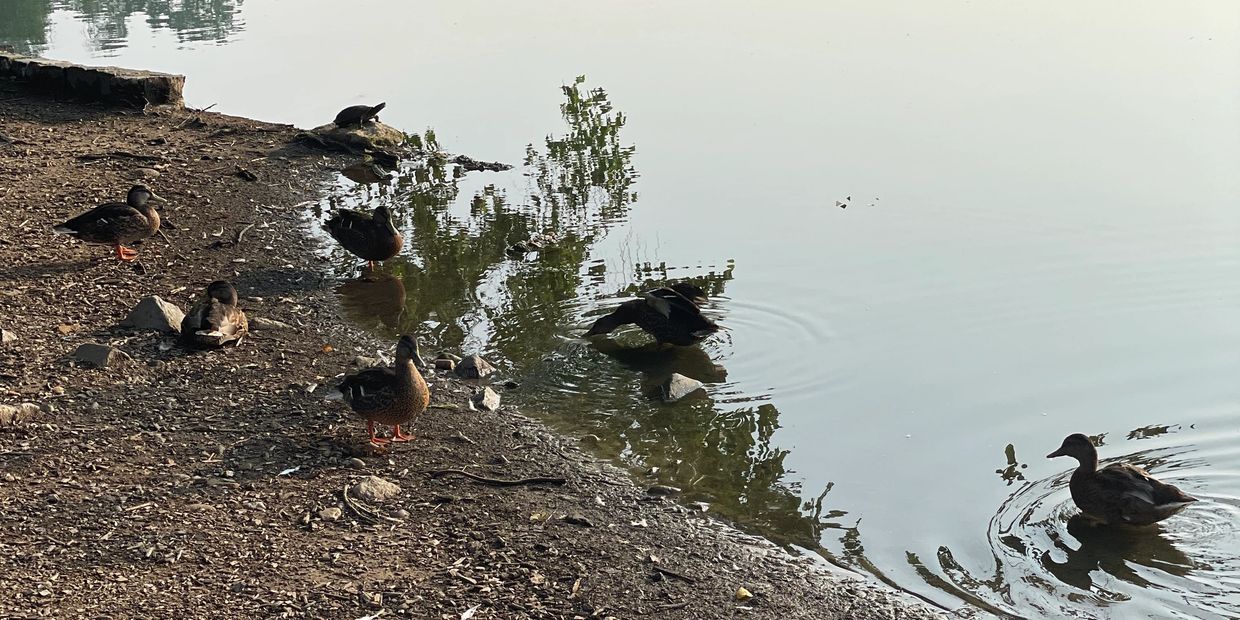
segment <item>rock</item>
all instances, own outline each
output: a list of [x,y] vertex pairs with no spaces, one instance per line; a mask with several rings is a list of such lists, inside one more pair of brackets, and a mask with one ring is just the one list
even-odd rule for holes
[[646,495],[661,497],[674,495],[680,493],[681,489],[675,487],[664,485],[653,485],[646,490]]
[[143,167],[141,168],[137,168],[131,171],[130,178],[134,180],[151,180],[159,178],[161,174],[158,170],[151,168]]
[[79,346],[74,352],[72,356],[74,360],[89,367],[106,368],[122,364],[133,359],[129,355],[120,350],[110,346],[94,343],[87,343]]
[[164,300],[160,296],[146,296],[133,308],[125,319],[121,321],[120,326],[138,329],[151,329],[167,333],[172,332],[179,333],[181,329],[181,323],[184,318],[184,313],[175,305]]
[[455,361],[448,359],[438,359],[438,358],[434,360],[434,365],[436,369],[443,370],[448,370],[450,371],[454,369],[456,365]]
[[318,516],[323,520],[332,522],[337,521],[343,516],[343,511],[338,507],[332,507],[324,508],[318,512]]
[[747,601],[753,598],[753,594],[749,590],[744,587],[739,587],[736,592],[735,596],[736,600],[742,602]]
[[474,405],[479,409],[486,411],[493,411],[497,410],[500,404],[500,396],[494,390],[489,387],[484,387],[482,391],[474,394],[471,398]]
[[350,468],[355,469],[365,469],[366,463],[362,459],[355,457],[347,459],[346,463]]
[[503,387],[508,390],[514,390],[519,389],[520,385],[518,382],[510,380],[503,382]]
[[468,379],[479,379],[484,378],[495,372],[495,368],[488,362],[475,354],[464,358],[456,364],[455,371],[458,376]]
[[339,127],[332,122],[298,135],[301,137],[324,147],[356,153],[363,153],[367,151],[394,152],[400,150],[406,138],[404,133],[388,125],[376,121],[357,126]]
[[0,50],[0,78],[13,79],[34,88],[59,96],[67,96],[100,101],[106,104],[140,109],[147,104],[181,106],[183,102],[182,95],[185,76],[110,67],[95,67],[48,59],[23,56],[16,53]]
[[352,486],[349,492],[352,496],[369,503],[378,503],[394,497],[400,493],[401,489],[398,485],[376,476],[371,476]]
[[8,345],[18,340],[17,335],[13,332],[9,330],[0,329],[0,345]]
[[372,357],[358,355],[353,358],[352,363],[354,365],[363,368],[375,367],[380,365],[380,360],[376,358]]
[[7,405],[0,405],[0,426],[14,425],[37,419],[41,413],[40,407],[32,403],[22,403],[15,406]]
[[443,359],[450,360],[457,363],[461,361],[460,357],[448,352],[441,352],[437,355],[436,359]]
[[592,527],[595,525],[585,517],[578,514],[571,514],[563,517],[563,521],[567,523],[583,527]]
[[249,328],[252,330],[267,330],[271,331],[286,330],[295,330],[294,326],[277,320],[260,317],[248,317]]
[[697,380],[678,373],[673,373],[661,386],[661,393],[664,400],[669,403],[678,401],[703,388],[703,383]]

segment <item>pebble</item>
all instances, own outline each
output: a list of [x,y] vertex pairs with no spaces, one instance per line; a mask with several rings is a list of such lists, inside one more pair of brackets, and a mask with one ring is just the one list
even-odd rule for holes
[[132,359],[129,355],[120,350],[110,346],[94,343],[87,343],[79,346],[73,353],[73,359],[88,367],[105,368],[118,365]]
[[365,469],[366,463],[362,459],[355,457],[347,459],[346,463],[350,468],[355,469]]
[[371,476],[350,487],[350,495],[367,502],[376,503],[393,498],[401,492],[401,488],[396,484],[376,476]]
[[471,399],[473,404],[478,408],[485,411],[494,411],[498,409],[501,401],[499,394],[489,387],[483,387],[483,390],[473,395]]
[[328,507],[318,511],[318,516],[323,520],[332,522],[337,521],[343,516],[343,511],[338,507]]
[[475,355],[471,355],[462,359],[455,367],[455,373],[462,378],[471,379],[479,379],[484,378],[495,372],[494,366],[479,356]]

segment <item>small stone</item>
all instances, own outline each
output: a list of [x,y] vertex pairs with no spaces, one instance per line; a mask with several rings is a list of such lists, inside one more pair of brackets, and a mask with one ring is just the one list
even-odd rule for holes
[[396,518],[404,519],[408,518],[412,515],[408,510],[404,509],[397,509],[394,514]]
[[514,390],[519,389],[520,385],[517,381],[508,380],[503,383],[503,387],[507,390]]
[[32,403],[22,403],[16,406],[4,405],[0,405],[0,426],[13,425],[34,420],[40,416],[41,412],[40,407]]
[[486,411],[494,411],[498,409],[501,400],[499,394],[489,387],[483,387],[483,390],[473,395],[471,399],[473,404],[479,409]]
[[585,527],[594,527],[593,523],[583,516],[576,514],[568,515],[563,517],[563,521],[570,524]]
[[455,371],[458,376],[468,379],[479,379],[484,378],[495,372],[495,367],[482,358],[476,355],[471,355],[462,359],[455,367]]
[[0,329],[0,345],[7,345],[17,341],[18,340],[17,336],[13,331],[2,329]]
[[661,386],[663,399],[667,402],[676,402],[703,388],[703,383],[697,380],[678,373],[673,373]]
[[375,367],[380,365],[380,360],[376,358],[372,357],[358,355],[354,357],[351,363],[355,366],[363,368]]
[[338,521],[343,515],[343,511],[338,507],[332,507],[324,508],[318,512],[318,516],[323,520],[331,522]]
[[454,369],[456,365],[456,361],[449,359],[442,359],[438,358],[434,360],[434,365],[436,369],[442,370],[446,370],[450,371]]
[[440,352],[436,358],[437,359],[443,359],[450,360],[454,362],[460,362],[461,358],[449,352]]
[[87,343],[79,346],[73,353],[73,359],[78,362],[89,367],[104,368],[120,365],[132,359],[129,355],[120,350],[110,346],[94,343]]
[[357,498],[370,503],[378,503],[394,497],[400,493],[401,489],[398,485],[376,476],[371,476],[352,486],[349,493]]
[[677,494],[681,492],[680,488],[664,485],[653,485],[646,490],[646,494],[652,496],[668,496]]
[[359,458],[354,457],[347,459],[346,463],[350,468],[355,469],[364,469],[366,465],[365,461]]
[[180,333],[181,325],[185,314],[175,305],[164,300],[160,296],[146,296],[133,308],[125,319],[121,321],[120,326],[138,329],[150,329],[166,333],[171,332]]
[[266,330],[270,331],[289,330],[295,330],[294,326],[284,322],[272,319],[261,317],[248,317],[249,328],[252,330]]
[[747,589],[741,586],[736,592],[736,600],[742,602],[747,601],[753,598],[753,594]]

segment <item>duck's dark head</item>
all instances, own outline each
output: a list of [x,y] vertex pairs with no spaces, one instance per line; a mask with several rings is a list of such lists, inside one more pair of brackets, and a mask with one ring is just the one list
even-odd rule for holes
[[133,207],[144,207],[149,201],[162,202],[166,202],[166,200],[156,194],[145,185],[139,184],[132,186],[127,195],[127,204]]
[[236,290],[229,282],[221,280],[217,280],[208,285],[206,292],[208,296],[225,304],[230,305],[235,305],[239,302]]
[[1084,434],[1076,433],[1068,436],[1064,439],[1059,449],[1047,455],[1047,458],[1053,458],[1061,456],[1069,456],[1074,458],[1082,464],[1093,463],[1097,463],[1097,452],[1095,447],[1091,440]]
[[406,361],[412,361],[416,364],[420,362],[419,345],[417,339],[410,335],[402,335],[397,343],[396,352],[396,358],[398,363]]
[[380,205],[373,210],[372,215],[373,221],[381,224],[394,233],[396,230],[393,215],[391,211],[387,205]]
[[707,301],[707,297],[704,290],[700,287],[694,284],[686,282],[680,282],[670,286],[671,289],[697,305],[704,305]]

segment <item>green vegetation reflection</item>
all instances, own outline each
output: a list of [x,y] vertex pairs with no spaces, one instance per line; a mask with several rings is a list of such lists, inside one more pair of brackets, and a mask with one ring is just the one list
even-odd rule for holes
[[86,29],[88,43],[97,50],[112,50],[124,47],[130,35],[128,22],[134,15],[140,15],[151,29],[164,29],[174,31],[181,42],[196,41],[223,42],[244,27],[237,14],[244,0],[4,0],[0,5],[0,43],[12,46],[19,52],[36,55],[45,51],[52,11],[67,10],[89,25]]

